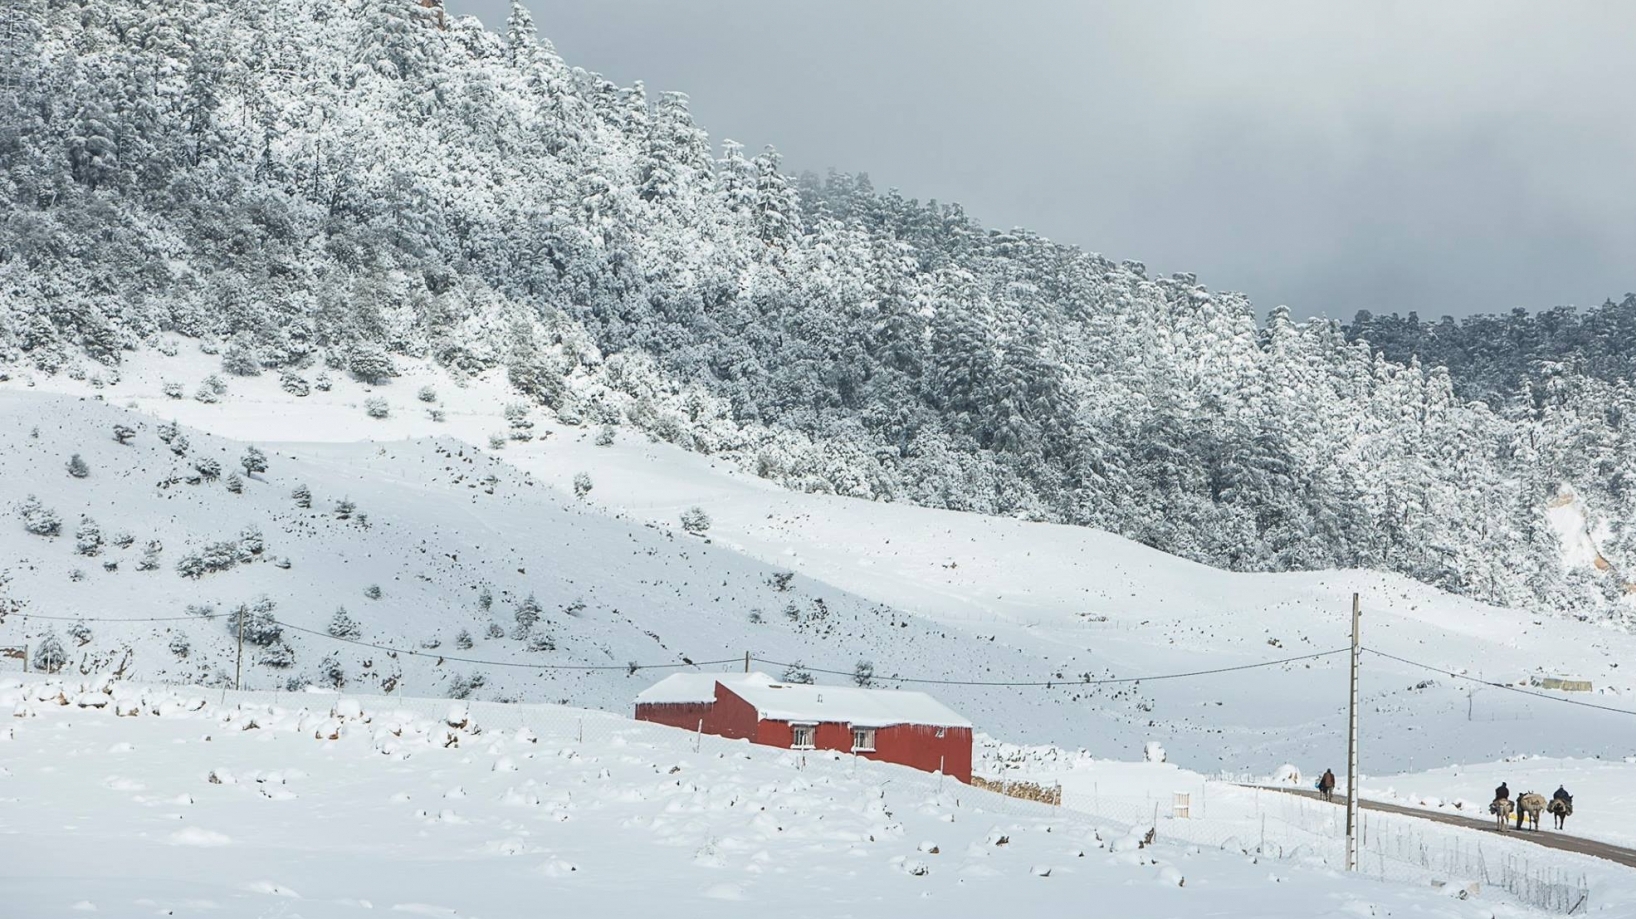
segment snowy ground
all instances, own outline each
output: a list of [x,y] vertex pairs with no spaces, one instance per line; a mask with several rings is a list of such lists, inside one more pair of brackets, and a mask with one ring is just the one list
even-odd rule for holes
[[[15,714],[0,730],[1,861],[7,916],[112,915],[346,917],[379,914],[476,917],[600,914],[690,916],[920,916],[1081,915],[1087,907],[1122,917],[1480,917],[1528,915],[1494,891],[1456,900],[1460,885],[1408,885],[1340,875],[1316,856],[1256,857],[1234,839],[1223,846],[1189,845],[1162,827],[1157,844],[1143,848],[1129,825],[999,797],[911,771],[836,755],[810,756],[705,738],[617,717],[563,708],[320,695],[231,694],[186,687],[145,687],[93,678],[87,682],[0,682],[0,707]],[[1616,916],[1633,902],[1599,880],[1596,912]]]
[[[162,528],[167,547],[182,548],[260,523],[274,553],[294,560],[290,572],[261,564],[187,583],[166,569],[133,593],[128,559],[116,575],[74,557],[66,535],[47,553],[40,540],[0,526],[0,539],[25,562],[9,567],[9,595],[33,614],[174,615],[197,596],[226,605],[272,594],[286,619],[320,630],[339,604],[361,620],[368,640],[459,656],[449,645],[462,627],[477,637],[474,659],[600,666],[755,656],[844,671],[868,658],[881,676],[1063,681],[1049,688],[937,687],[937,696],[1004,740],[1082,747],[1101,757],[1136,759],[1147,740],[1162,741],[1175,760],[1199,771],[1264,774],[1289,761],[1312,773],[1343,761],[1345,656],[1194,679],[1091,686],[1082,680],[1233,666],[1344,647],[1350,593],[1363,594],[1365,643],[1397,655],[1511,684],[1550,674],[1592,681],[1592,694],[1561,695],[1636,710],[1636,685],[1619,664],[1636,656],[1636,638],[1589,624],[1493,608],[1373,571],[1244,576],[1198,566],[1097,531],[783,491],[743,471],[622,430],[612,446],[595,445],[595,430],[561,425],[536,409],[532,440],[490,449],[488,437],[509,427],[500,409],[517,398],[498,376],[456,382],[434,368],[406,365],[400,380],[372,388],[335,373],[335,389],[299,398],[280,391],[276,377],[228,378],[229,391],[215,404],[164,396],[166,381],[193,392],[217,361],[184,341],[180,357],[133,353],[114,384],[18,374],[4,384],[6,502],[34,489],[72,525],[80,512],[95,515],[106,530]],[[1364,772],[1380,774],[1528,754],[1620,758],[1636,753],[1627,717],[1469,685],[1384,658],[1365,657]],[[579,673],[381,658],[294,634],[301,670],[335,651],[352,677],[381,683],[400,671],[404,691],[434,695],[479,669],[488,679],[476,697],[561,701],[624,712],[635,692],[663,673]],[[176,419],[229,467],[248,441],[269,450],[273,467],[237,497],[220,489],[154,488],[170,458],[150,430],[159,419]],[[140,647],[131,672],[151,678],[206,679],[227,667],[225,629],[195,627],[200,656],[177,662],[161,651],[171,625],[133,630],[101,626],[82,653],[119,654],[122,642]],[[527,652],[520,641],[482,637],[491,621],[509,629],[512,607],[531,591],[541,600],[556,652]],[[351,496],[373,521],[369,532],[337,525],[325,511],[338,496]],[[679,532],[678,513],[696,503],[714,518],[708,542]],[[123,409],[147,427],[128,448],[106,434]],[[288,492],[299,481],[312,486],[317,514],[293,515]],[[83,451],[96,471],[84,481],[60,473],[68,452]],[[0,641],[30,640],[42,623],[0,624]],[[278,685],[288,674],[254,669],[250,686]],[[362,403],[386,397],[392,416],[368,419]],[[575,501],[571,479],[585,472],[595,488]],[[768,585],[778,570],[797,572],[787,593]],[[483,586],[497,598],[489,612],[475,606]],[[385,602],[362,597],[369,583],[385,587]],[[435,387],[435,404],[416,399],[423,385]],[[38,442],[18,434],[30,425],[43,429]],[[120,468],[146,455],[140,475]]]

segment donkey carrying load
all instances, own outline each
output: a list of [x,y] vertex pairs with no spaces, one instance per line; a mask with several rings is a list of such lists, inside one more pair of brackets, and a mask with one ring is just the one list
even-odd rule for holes
[[1551,800],[1547,806],[1547,810],[1555,819],[1555,828],[1561,831],[1564,827],[1566,818],[1573,814],[1573,806],[1571,798],[1556,797]]
[[1543,795],[1532,792],[1526,792],[1518,798],[1518,808],[1520,809],[1519,828],[1521,823],[1521,818],[1526,818],[1531,830],[1538,831],[1540,815],[1547,808],[1547,802]]
[[1503,832],[1507,830],[1513,810],[1513,802],[1508,798],[1496,798],[1490,806],[1490,813],[1496,816],[1498,831]]

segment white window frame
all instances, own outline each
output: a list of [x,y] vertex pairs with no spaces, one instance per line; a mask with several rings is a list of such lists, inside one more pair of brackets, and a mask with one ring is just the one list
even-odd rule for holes
[[[815,749],[817,723],[791,723],[792,737],[791,749],[802,750],[810,750]],[[806,731],[807,743],[803,744],[798,741],[802,731]]]
[[[876,728],[854,727],[851,729],[853,741],[852,752],[876,752]],[[859,744],[860,736],[866,738],[867,744]]]

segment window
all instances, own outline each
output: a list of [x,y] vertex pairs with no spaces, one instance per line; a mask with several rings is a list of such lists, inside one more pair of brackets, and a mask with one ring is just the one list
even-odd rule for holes
[[815,725],[792,725],[792,749],[814,749]]
[[875,750],[875,730],[866,728],[854,728],[852,732],[853,752],[871,752]]

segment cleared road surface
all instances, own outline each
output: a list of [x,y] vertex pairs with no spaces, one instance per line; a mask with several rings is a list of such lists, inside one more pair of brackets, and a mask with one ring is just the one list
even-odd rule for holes
[[[1524,841],[1547,847],[1609,860],[1636,869],[1636,850],[1571,835],[1566,831],[1546,830],[1546,824],[1554,822],[1550,815],[1541,813],[1541,829],[1537,831],[1509,829],[1503,835],[1508,838]],[[1483,819],[1359,799],[1360,807],[1368,810],[1405,815],[1499,835],[1493,816]],[[1261,785],[1257,788],[1316,799],[1322,802],[1316,790]],[[1344,797],[1337,793],[1333,806],[1344,807]],[[1567,826],[1572,826],[1574,820],[1570,815]]]

